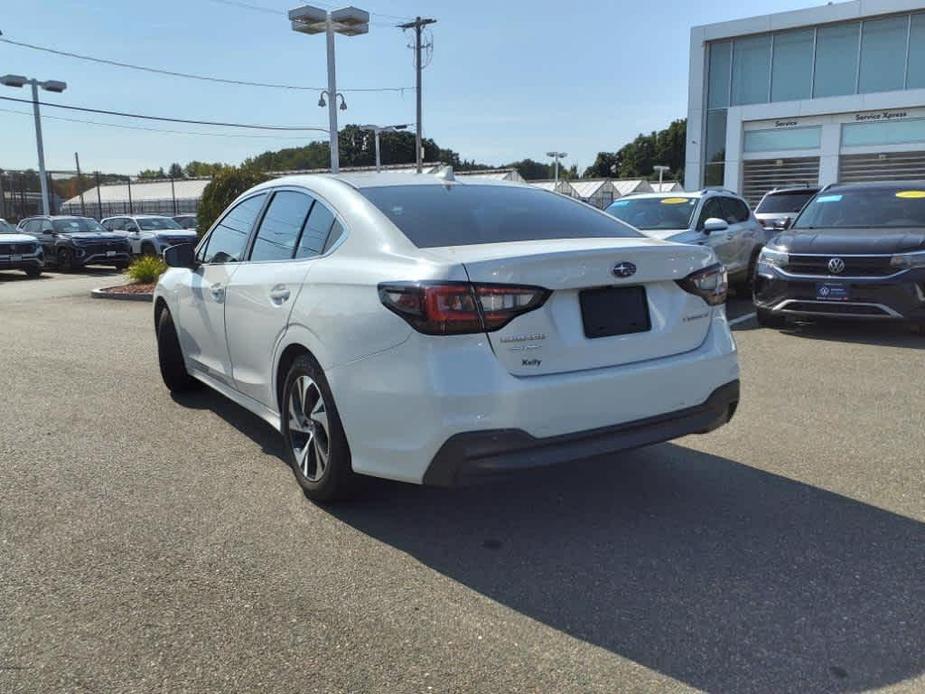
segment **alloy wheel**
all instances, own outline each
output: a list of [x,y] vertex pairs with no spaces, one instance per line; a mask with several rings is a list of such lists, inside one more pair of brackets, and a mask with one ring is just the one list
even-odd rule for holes
[[330,440],[327,410],[321,391],[316,382],[307,375],[301,375],[294,381],[290,390],[288,409],[288,420],[289,438],[294,458],[304,478],[311,482],[318,482],[323,476],[328,464],[330,453]]

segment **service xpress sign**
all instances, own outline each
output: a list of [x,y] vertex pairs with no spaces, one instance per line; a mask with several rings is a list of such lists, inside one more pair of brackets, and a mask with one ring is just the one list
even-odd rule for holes
[[900,111],[888,111],[861,113],[854,114],[854,120],[860,122],[867,121],[883,121],[888,120],[903,119],[908,117],[908,112],[904,110]]

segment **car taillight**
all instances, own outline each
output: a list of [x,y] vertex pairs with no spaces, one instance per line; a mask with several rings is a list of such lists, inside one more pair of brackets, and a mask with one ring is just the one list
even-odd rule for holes
[[694,272],[681,280],[677,280],[677,284],[687,292],[699,296],[710,305],[720,305],[726,301],[728,286],[726,268],[720,264],[715,264],[704,269]]
[[405,282],[379,284],[379,295],[383,305],[403,318],[418,331],[426,334],[439,335],[474,333],[498,330],[517,316],[542,306],[550,294],[549,290],[538,287],[528,286],[458,282]]

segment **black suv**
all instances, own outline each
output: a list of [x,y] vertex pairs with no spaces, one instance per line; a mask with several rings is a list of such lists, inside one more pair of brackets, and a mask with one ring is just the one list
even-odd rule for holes
[[925,325],[925,181],[915,182],[885,182],[831,185],[820,191],[803,209],[789,230],[774,237],[761,251],[756,269],[754,298],[759,324],[780,327],[788,317],[828,317],[906,320],[921,330]]
[[46,263],[50,263],[65,271],[71,271],[87,265],[110,265],[119,270],[125,269],[131,263],[131,249],[128,241],[123,237],[108,231],[92,218],[69,216],[38,216],[24,219],[19,224],[18,229],[37,238],[44,248]]
[[755,209],[755,216],[765,229],[778,231],[787,229],[808,201],[820,190],[819,186],[804,185],[795,187],[778,188],[770,191],[764,195]]

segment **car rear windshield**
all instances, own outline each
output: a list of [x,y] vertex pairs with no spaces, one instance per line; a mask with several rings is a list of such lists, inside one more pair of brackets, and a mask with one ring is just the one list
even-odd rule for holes
[[84,218],[70,218],[72,219],[54,220],[52,223],[54,230],[59,233],[99,232],[107,231],[99,223],[92,219]]
[[756,213],[795,213],[800,211],[809,199],[813,197],[815,191],[792,191],[768,194],[761,201],[756,209]]
[[149,231],[156,230],[179,230],[183,228],[176,222],[169,218],[153,217],[155,218],[138,218],[137,222],[141,230]]
[[634,229],[577,201],[542,190],[516,186],[456,184],[442,185],[404,185],[361,189],[361,193],[384,214],[419,248],[556,239],[640,237]]
[[668,197],[640,198],[628,198],[617,200],[608,207],[606,211],[615,217],[639,229],[646,230],[665,230],[688,229],[699,198],[692,197],[670,196]]
[[925,227],[925,186],[911,186],[909,187],[873,188],[861,187],[853,189],[844,188],[820,193],[807,205],[794,224],[795,229],[832,228],[854,228],[881,227],[886,228]]

